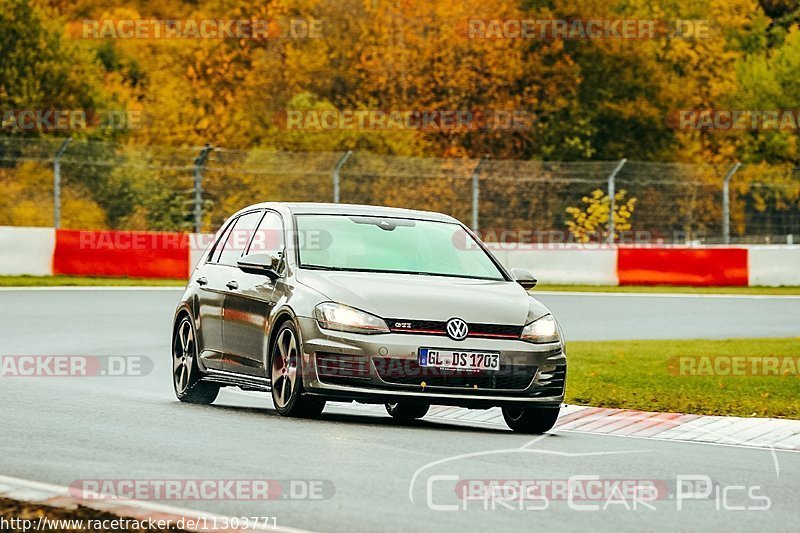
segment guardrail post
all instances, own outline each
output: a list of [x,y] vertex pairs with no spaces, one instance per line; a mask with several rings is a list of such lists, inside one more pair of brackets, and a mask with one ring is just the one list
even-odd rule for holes
[[54,226],[56,229],[60,228],[61,210],[61,159],[71,141],[71,137],[68,137],[62,144],[54,159]]
[[723,211],[722,215],[723,219],[722,222],[723,244],[730,244],[730,192],[729,188],[730,180],[740,167],[741,163],[737,162],[730,168],[723,181]]
[[607,240],[610,244],[614,242],[615,226],[614,216],[615,210],[615,179],[618,173],[628,160],[624,158],[619,161],[619,162],[608,178],[608,188],[607,195],[609,199],[609,210],[608,235]]
[[353,153],[352,150],[348,150],[339,160],[335,166],[333,170],[332,176],[333,182],[333,203],[340,203],[340,172],[344,165]]
[[201,150],[200,153],[194,161],[194,231],[199,234],[202,228],[202,217],[203,213],[202,202],[202,189],[203,169],[209,153],[212,148],[208,142]]
[[488,156],[483,156],[474,169],[472,175],[472,207],[471,228],[473,232],[477,232],[479,228],[479,204],[480,190],[479,179],[480,169],[483,164],[488,158]]

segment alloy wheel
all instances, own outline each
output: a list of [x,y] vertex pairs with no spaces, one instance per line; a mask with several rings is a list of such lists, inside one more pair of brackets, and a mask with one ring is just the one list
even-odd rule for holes
[[176,393],[181,394],[185,393],[191,384],[193,361],[195,350],[195,339],[192,326],[188,318],[184,318],[179,325],[175,339],[173,349],[173,381]]
[[271,379],[273,392],[273,398],[278,408],[284,408],[289,403],[297,383],[297,373],[298,351],[296,338],[292,330],[288,328],[282,331],[279,336],[276,343],[272,359]]

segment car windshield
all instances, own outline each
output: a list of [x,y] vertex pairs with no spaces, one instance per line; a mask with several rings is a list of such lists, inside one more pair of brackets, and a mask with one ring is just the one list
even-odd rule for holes
[[506,280],[502,273],[489,256],[463,227],[455,223],[371,216],[324,215],[297,215],[296,220],[298,235],[299,260],[301,268],[331,270],[402,273],[496,280]]

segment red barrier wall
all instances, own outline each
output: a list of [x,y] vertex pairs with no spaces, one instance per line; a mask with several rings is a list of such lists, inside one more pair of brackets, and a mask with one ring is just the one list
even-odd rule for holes
[[53,274],[118,277],[171,278],[186,279],[189,269],[189,250],[188,235],[175,233],[140,232],[132,231],[98,231],[56,230],[56,240],[53,267]]
[[729,248],[645,249],[631,249],[619,248],[617,262],[619,285],[680,285],[703,286],[748,286],[748,249]]
[[[53,274],[120,277],[165,278],[186,279],[190,269],[190,249],[189,236],[185,234],[149,232],[56,230],[53,260]],[[616,260],[616,274],[620,285],[657,285],[748,286],[748,250],[744,248],[668,248],[662,249],[618,248]],[[606,268],[613,268],[614,263],[610,262]]]

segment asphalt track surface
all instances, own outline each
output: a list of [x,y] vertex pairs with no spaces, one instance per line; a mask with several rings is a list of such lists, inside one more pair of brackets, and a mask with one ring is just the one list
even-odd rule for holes
[[[800,513],[796,496],[800,490],[800,453],[608,436],[562,431],[537,439],[515,435],[498,426],[430,420],[406,427],[346,404],[330,404],[319,421],[284,419],[275,414],[268,396],[225,389],[213,406],[189,406],[175,401],[170,385],[169,324],[180,290],[42,290],[0,291],[0,355],[142,355],[153,360],[154,368],[147,376],[115,378],[0,377],[0,474],[61,485],[84,479],[281,479],[283,489],[276,501],[167,501],[163,503],[232,516],[275,516],[279,525],[316,531],[519,531],[542,530],[581,531],[711,531],[796,531]],[[541,297],[559,317],[570,339],[617,338],[768,336],[797,335],[800,300],[789,298],[676,298],[545,294]],[[455,475],[459,480],[514,479],[566,480],[578,476],[598,476],[603,480],[648,480],[667,491],[663,499],[645,503],[574,500],[528,501],[461,502],[455,495]],[[290,480],[324,480],[327,488],[322,499],[283,499]],[[677,486],[678,476],[698,476],[713,483],[710,495],[678,503],[690,488]],[[437,510],[428,505],[456,505],[460,510]]]

